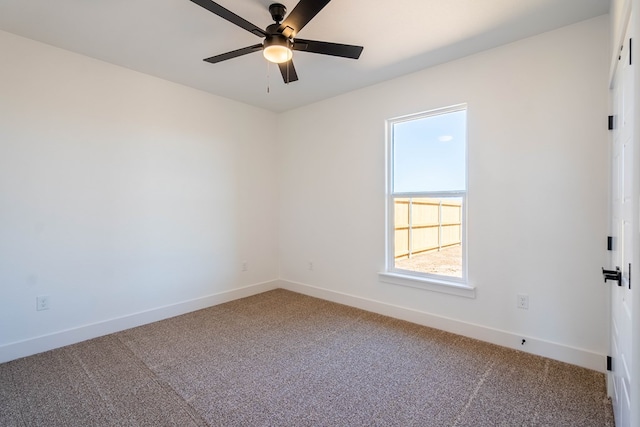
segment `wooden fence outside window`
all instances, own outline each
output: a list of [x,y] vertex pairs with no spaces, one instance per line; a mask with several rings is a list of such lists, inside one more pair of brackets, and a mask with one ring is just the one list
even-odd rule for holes
[[403,259],[412,257],[419,254],[461,244],[462,236],[462,202],[458,199],[411,198],[396,198],[394,202],[395,240],[394,253],[395,259]]

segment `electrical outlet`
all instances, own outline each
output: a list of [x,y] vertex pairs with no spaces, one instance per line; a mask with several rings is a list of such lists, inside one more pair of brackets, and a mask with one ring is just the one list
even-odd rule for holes
[[521,309],[528,310],[529,306],[529,296],[525,294],[518,294],[517,297],[517,308]]
[[241,267],[242,271],[248,271],[248,265],[247,261],[243,261]]
[[36,310],[39,311],[47,310],[51,307],[50,306],[49,296],[40,296],[36,297]]
[[313,269],[313,263],[314,262],[310,261],[308,263],[308,270],[312,271]]

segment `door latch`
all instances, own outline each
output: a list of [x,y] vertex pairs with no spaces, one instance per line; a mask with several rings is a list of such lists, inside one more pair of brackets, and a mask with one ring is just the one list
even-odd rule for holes
[[616,270],[607,270],[603,268],[602,267],[602,271],[604,278],[604,282],[606,283],[608,279],[609,280],[617,281],[618,282],[618,286],[622,286],[622,274],[619,267],[616,267]]

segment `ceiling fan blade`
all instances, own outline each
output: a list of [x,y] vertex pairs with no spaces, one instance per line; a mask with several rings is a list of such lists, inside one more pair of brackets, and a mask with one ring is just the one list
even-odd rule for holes
[[286,37],[289,38],[295,37],[296,34],[328,4],[331,0],[300,0],[299,2],[289,14],[277,30],[281,33]]
[[226,20],[256,35],[260,37],[266,37],[267,34],[260,28],[216,3],[210,0],[190,0],[193,2]]
[[281,73],[284,81],[287,84],[299,80],[292,60],[286,61],[288,62],[278,64]]
[[211,63],[216,63],[244,55],[261,50],[263,48],[262,44],[258,44],[232,51],[204,59],[204,61]]
[[358,46],[311,40],[295,39],[293,45],[293,50],[310,52],[313,53],[329,55],[354,59],[358,59],[363,50],[363,46]]

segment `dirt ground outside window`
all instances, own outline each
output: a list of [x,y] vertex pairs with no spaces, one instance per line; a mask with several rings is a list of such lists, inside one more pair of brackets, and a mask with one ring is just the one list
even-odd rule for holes
[[419,272],[442,275],[457,277],[462,277],[462,254],[461,245],[457,245],[448,248],[444,248],[440,251],[434,251],[415,255],[409,259],[401,259],[395,260],[395,267],[401,269]]

